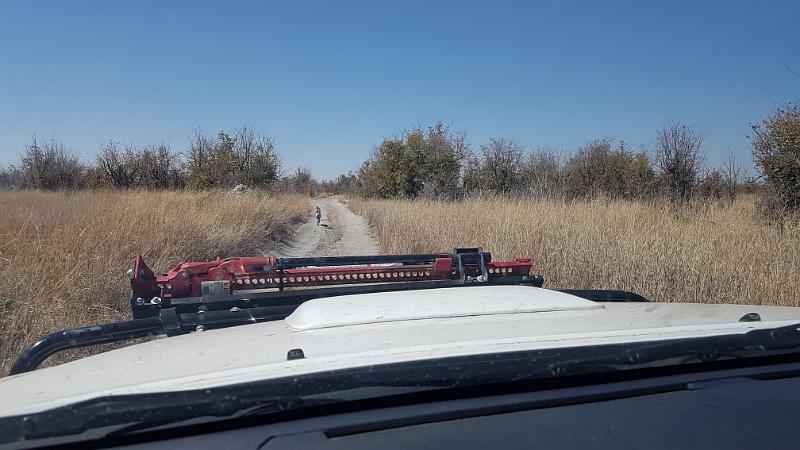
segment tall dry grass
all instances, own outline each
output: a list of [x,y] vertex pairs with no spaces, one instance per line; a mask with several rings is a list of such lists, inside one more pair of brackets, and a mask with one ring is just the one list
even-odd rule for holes
[[695,205],[679,208],[664,204],[601,200],[589,201],[511,200],[494,198],[448,203],[432,201],[351,201],[350,207],[367,218],[385,253],[424,252],[449,249],[459,246],[481,246],[491,251],[496,259],[527,257],[533,258],[535,272],[543,274],[547,288],[608,288],[632,290],[658,301],[715,302],[800,306],[800,230],[793,228],[781,230],[761,223],[753,197],[741,199],[730,205]]
[[[292,195],[266,196],[255,193],[232,195],[220,192],[81,192],[75,193],[1,192],[0,200],[0,374],[7,373],[17,354],[39,336],[63,328],[130,319],[129,297],[130,287],[126,272],[137,254],[141,254],[154,271],[163,271],[182,260],[201,260],[268,251],[272,239],[310,210],[307,198]],[[53,362],[62,362],[67,356],[53,356]]]

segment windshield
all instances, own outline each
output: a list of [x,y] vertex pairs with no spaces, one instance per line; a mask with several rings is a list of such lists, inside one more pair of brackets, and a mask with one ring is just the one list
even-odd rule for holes
[[[702,368],[711,363],[753,361],[796,351],[790,326],[800,320],[800,3],[795,0],[721,2],[599,3],[576,0],[343,2],[112,2],[88,0],[84,7],[53,1],[0,4],[0,318],[0,426],[13,437],[81,436],[188,420],[216,420],[411,395],[480,386],[664,368]],[[232,387],[223,394],[200,390]],[[107,407],[126,412],[106,417]]]

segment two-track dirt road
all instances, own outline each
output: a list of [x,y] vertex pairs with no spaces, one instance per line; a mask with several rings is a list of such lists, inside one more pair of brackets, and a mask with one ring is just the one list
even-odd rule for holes
[[335,197],[326,197],[313,200],[312,205],[319,206],[322,212],[321,224],[317,227],[313,211],[308,211],[308,220],[297,227],[294,232],[284,238],[270,253],[276,256],[289,257],[318,256],[369,255],[378,253],[378,245],[370,234],[366,221],[360,216],[354,213]]

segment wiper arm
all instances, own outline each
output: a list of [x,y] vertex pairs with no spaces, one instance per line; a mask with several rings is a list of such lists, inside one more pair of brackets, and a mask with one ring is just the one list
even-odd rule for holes
[[[203,390],[112,396],[101,397],[33,414],[0,419],[0,445],[26,440],[49,438],[74,439],[82,434],[95,430],[103,430],[90,438],[106,438],[167,427],[173,427],[213,421],[267,415],[358,400],[359,395],[349,398],[347,391],[342,392],[344,398],[338,398],[338,393],[333,391],[331,395],[278,395],[272,386],[259,383],[252,387],[234,386]],[[422,388],[408,388],[416,391]]]
[[305,407],[329,404],[338,402],[331,399],[307,401],[299,397],[283,397],[257,401],[251,401],[237,409],[230,404],[215,408],[216,414],[202,414],[192,407],[186,414],[173,416],[168,420],[139,420],[121,427],[104,435],[105,438],[158,429],[164,427],[174,427],[224,419],[234,419],[279,413],[285,411],[294,410]]
[[203,417],[235,417],[240,414],[257,413],[265,414],[303,407],[308,403],[298,396],[280,396],[272,397],[253,395],[217,395],[201,391],[176,392],[102,397],[33,414],[0,419],[0,444],[45,438],[75,436],[93,429],[104,428],[103,436],[115,435],[182,422]]
[[800,346],[800,323],[769,329],[757,329],[746,333],[682,339],[678,340],[649,342],[638,344],[630,344],[627,349],[621,352],[603,352],[588,356],[550,363],[547,368],[551,375],[557,376],[592,373],[653,365],[661,365],[673,361],[683,364],[691,362],[708,362],[723,359],[734,359],[771,354],[788,350],[797,351]]

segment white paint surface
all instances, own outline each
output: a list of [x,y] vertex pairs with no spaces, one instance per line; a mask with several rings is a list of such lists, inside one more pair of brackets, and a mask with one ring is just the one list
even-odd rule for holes
[[536,312],[603,309],[602,304],[559,292],[531,287],[511,286],[501,288],[503,295],[498,295],[497,286],[470,287],[469,295],[461,288],[452,288],[425,290],[353,295],[313,300],[305,303],[286,319],[286,323],[294,330],[307,330],[372,323],[499,314],[532,313]]
[[[398,293],[387,293],[329,299],[318,305],[311,305],[291,320],[240,326],[161,339],[116,350],[41,370],[0,379],[0,416],[34,412],[99,396],[205,388],[337,369],[443,357],[690,337],[743,333],[753,329],[775,327],[800,322],[800,308],[759,306],[666,303],[607,303],[604,308],[587,308],[586,301],[540,289],[520,287],[467,287]],[[741,316],[752,311],[760,314],[763,322],[737,322]],[[302,348],[307,358],[287,361],[287,351]],[[425,311],[413,311],[417,307],[426,309],[431,318],[419,318]],[[381,309],[387,311],[383,318],[375,317]],[[448,308],[436,306],[437,302],[448,302]],[[455,317],[447,311],[461,311]],[[374,298],[375,306],[365,303]]]

